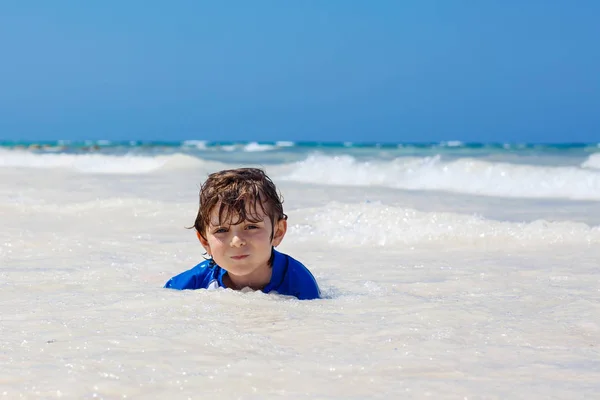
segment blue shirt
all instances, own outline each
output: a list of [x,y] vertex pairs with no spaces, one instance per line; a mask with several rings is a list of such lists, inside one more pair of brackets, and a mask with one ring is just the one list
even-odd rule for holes
[[[289,295],[294,296],[301,300],[306,300],[315,299],[320,297],[320,291],[316,281],[312,274],[302,263],[287,255],[274,250],[274,255],[272,265],[272,274],[270,282],[261,290],[265,293],[273,291],[283,295]],[[193,268],[178,275],[173,277],[165,284],[165,288],[169,288],[181,290],[188,289],[215,289],[219,287],[227,288],[223,282],[223,278],[227,271],[215,264],[211,264],[211,260],[206,260]]]

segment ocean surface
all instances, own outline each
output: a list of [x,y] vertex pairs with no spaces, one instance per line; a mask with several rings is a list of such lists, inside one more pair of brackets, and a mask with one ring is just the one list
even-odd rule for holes
[[[0,398],[12,398],[327,399],[600,399],[600,144],[474,144],[457,142],[414,144],[271,142],[65,142],[0,142]],[[174,291],[161,288],[168,279],[202,261],[203,250],[190,229],[197,212],[199,187],[210,172],[243,166],[260,166],[273,178],[284,198],[284,210],[289,216],[289,230],[279,249],[302,261],[317,276],[324,298],[308,302],[259,292],[213,291]]]

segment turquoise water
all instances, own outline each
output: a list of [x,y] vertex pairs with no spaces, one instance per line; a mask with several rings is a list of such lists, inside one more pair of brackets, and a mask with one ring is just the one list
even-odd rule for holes
[[99,140],[75,141],[57,140],[55,141],[0,141],[0,148],[9,149],[22,149],[37,153],[80,154],[95,153],[109,155],[158,155],[185,154],[208,160],[243,162],[259,162],[269,164],[275,164],[304,160],[308,154],[318,153],[328,155],[348,155],[360,160],[392,160],[399,157],[421,157],[440,156],[449,160],[465,157],[487,158],[525,163],[548,165],[569,165],[568,159],[587,157],[591,154],[600,152],[600,143],[573,143],[551,144],[521,143],[465,143],[454,141],[435,143],[376,143],[280,141],[210,141],[196,140],[174,141],[117,141]]

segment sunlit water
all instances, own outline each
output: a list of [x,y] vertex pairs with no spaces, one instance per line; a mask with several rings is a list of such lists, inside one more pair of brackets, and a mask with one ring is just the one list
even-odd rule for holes
[[[325,298],[311,302],[257,292],[213,291],[173,291],[161,288],[168,278],[202,261],[202,249],[190,227],[197,211],[198,188],[210,171],[242,165],[215,156],[210,160],[184,154],[166,155],[41,154],[11,149],[0,152],[0,315],[0,395],[9,398],[224,398],[260,399],[269,397],[347,399],[378,398],[495,399],[600,398],[600,172],[596,153],[549,162],[555,155],[519,164],[508,155],[445,158],[434,155],[362,159],[355,155],[308,154],[288,162],[253,163],[265,166],[283,194],[290,226],[280,250],[302,261],[315,274]],[[284,157],[272,149],[261,149],[272,158]]]

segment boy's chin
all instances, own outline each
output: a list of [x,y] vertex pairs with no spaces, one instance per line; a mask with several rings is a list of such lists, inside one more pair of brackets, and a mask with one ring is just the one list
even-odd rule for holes
[[262,269],[268,268],[268,264],[266,261],[263,266],[263,264],[258,265],[254,264],[234,263],[227,263],[227,265],[220,266],[225,269],[230,275],[241,276],[249,275]]

